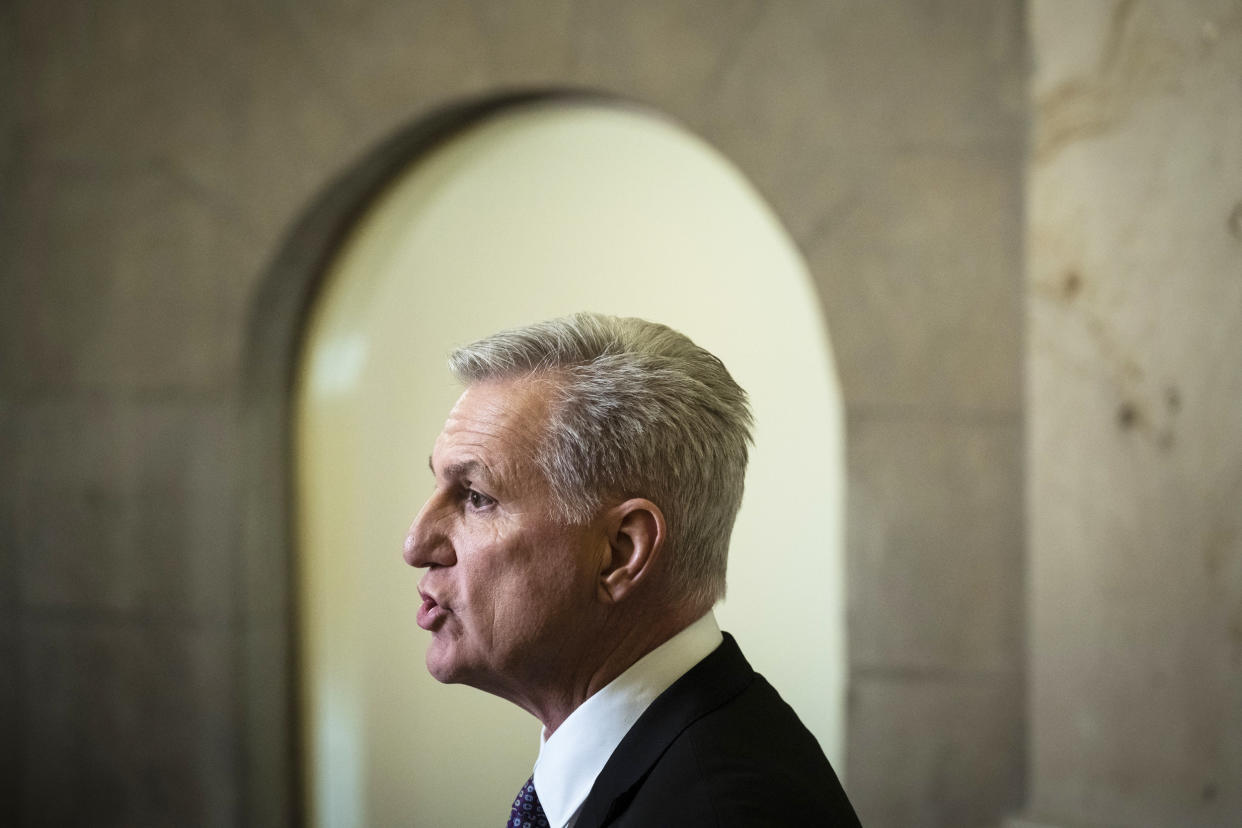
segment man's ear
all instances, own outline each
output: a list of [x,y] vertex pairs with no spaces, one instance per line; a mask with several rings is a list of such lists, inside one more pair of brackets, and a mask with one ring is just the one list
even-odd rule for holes
[[663,513],[657,505],[643,498],[633,498],[609,509],[606,524],[608,534],[609,556],[600,572],[598,584],[598,595],[601,601],[614,604],[627,597],[638,584],[654,570],[654,565],[661,553],[667,536],[667,527]]

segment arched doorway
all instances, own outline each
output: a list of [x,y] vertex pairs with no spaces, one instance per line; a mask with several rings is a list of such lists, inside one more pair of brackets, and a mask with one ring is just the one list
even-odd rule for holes
[[748,489],[732,547],[729,598],[717,615],[811,727],[839,769],[842,765],[845,672],[842,525],[843,480],[841,400],[824,323],[802,259],[769,209],[736,169],[705,143],[656,113],[631,105],[587,96],[545,96],[481,107],[401,155],[386,147],[387,180],[371,171],[374,188],[354,193],[354,211],[320,264],[324,276],[309,314],[294,399],[298,641],[297,690],[301,714],[302,774],[311,821],[322,824],[491,824],[534,759],[538,727],[526,714],[472,690],[435,685],[421,666],[425,640],[413,623],[417,574],[403,568],[398,552],[402,531],[428,490],[425,456],[457,391],[443,366],[450,347],[504,327],[583,309],[652,318],[682,330],[722,358],[753,399],[759,424]]

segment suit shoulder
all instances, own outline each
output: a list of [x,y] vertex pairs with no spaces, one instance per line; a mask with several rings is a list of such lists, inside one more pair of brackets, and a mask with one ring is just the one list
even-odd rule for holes
[[775,690],[763,677],[756,674],[743,692],[690,724],[654,765],[631,806],[631,816],[638,817],[632,824],[665,824],[718,826],[722,828],[782,824],[857,826],[858,822],[834,771],[816,740]]

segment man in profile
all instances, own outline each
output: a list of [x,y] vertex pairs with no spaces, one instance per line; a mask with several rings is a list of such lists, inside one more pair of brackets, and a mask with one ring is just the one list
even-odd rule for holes
[[436,487],[409,529],[403,550],[406,563],[427,570],[421,580],[418,623],[432,634],[426,665],[437,681],[467,684],[515,703],[543,722],[541,746],[532,777],[515,800],[510,827],[858,825],[857,817],[817,742],[766,680],[752,670],[731,637],[720,632],[711,609],[724,594],[728,544],[742,495],[752,420],[746,396],[718,359],[669,327],[635,319],[579,314],[493,335],[453,353],[449,367],[466,386],[435,444],[431,462]]

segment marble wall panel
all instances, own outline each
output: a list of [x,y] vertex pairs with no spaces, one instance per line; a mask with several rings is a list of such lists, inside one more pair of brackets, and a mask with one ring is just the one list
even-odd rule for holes
[[1028,344],[1031,686],[1031,818],[1070,825],[1102,823],[1209,826],[1233,824],[1242,809],[1242,375],[1242,233],[1234,216],[1242,216],[1242,8],[1235,2],[1125,2],[1082,4],[1037,0],[1029,4],[1035,63],[1033,144],[1029,178]]
[[24,604],[52,608],[83,606],[102,610],[121,611],[137,608],[142,552],[130,542],[135,505],[131,494],[136,472],[136,436],[128,426],[125,407],[106,399],[94,399],[81,402],[30,404],[19,407],[14,472],[17,509],[14,524],[20,591]]
[[14,617],[8,614],[0,614],[0,672],[0,825],[19,825],[18,806],[25,776],[25,771],[18,746],[21,742],[23,708],[20,698],[20,679],[19,656],[21,636]]
[[302,757],[302,733],[299,712],[292,700],[300,697],[289,667],[290,618],[258,620],[247,624],[240,638],[235,673],[244,702],[238,724],[245,732],[240,762],[245,772],[236,774],[248,823],[261,826],[296,825],[302,823],[306,804],[299,789],[291,783]]
[[851,694],[848,723],[854,735],[850,743],[867,745],[859,756],[850,748],[848,785],[862,824],[872,828],[984,826],[999,824],[999,816],[1018,808],[1023,794],[1023,733],[1019,714],[1022,704],[1021,675],[947,675],[914,683],[901,673],[868,672],[857,676]]
[[18,602],[18,564],[15,527],[18,490],[15,471],[17,443],[15,405],[0,395],[0,620],[15,614]]
[[1022,187],[1016,146],[997,151],[906,150],[881,154],[860,152],[838,163],[851,165],[849,190],[839,195],[819,230],[804,245],[818,280],[848,402],[852,408],[877,406],[1015,412],[1021,405],[1020,361],[1022,333],[1019,292],[1022,239],[1019,222]]
[[1022,668],[1023,551],[1021,540],[1022,462],[1017,422],[968,422],[850,420],[847,497],[849,504],[848,548],[851,552],[848,587],[851,665],[855,671],[875,668],[935,672],[949,671],[1012,672]]
[[[17,97],[17,73],[18,61],[16,53],[16,28],[12,21],[13,9],[12,4],[5,4],[0,10],[0,101],[15,101]],[[17,148],[17,115],[14,106],[2,106],[0,110],[0,185],[6,186],[16,162]],[[0,217],[5,214],[6,206],[0,204]]]
[[[766,4],[720,77],[719,98],[709,110],[739,126],[757,127],[765,141],[731,143],[729,151],[749,168],[764,170],[775,167],[773,150],[846,145],[853,147],[965,146],[994,141],[1007,145],[1024,123],[1023,80],[1015,61],[1024,51],[1018,6],[974,1],[950,4],[914,3],[876,5],[860,0],[827,4]],[[762,79],[773,75],[805,83],[815,90],[815,106],[798,94],[765,86]],[[727,130],[722,122],[720,131],[734,131],[741,140],[748,130]]]
[[700,114],[705,102],[710,107],[721,93],[720,83],[736,64],[742,49],[758,35],[766,4],[745,0],[730,0],[726,2],[644,3],[619,4],[596,0],[576,4],[569,20],[573,28],[570,42],[569,73],[582,84],[623,90],[670,113],[692,117]]
[[579,0],[550,0],[539,4],[486,3],[474,5],[471,10],[474,17],[473,25],[479,32],[486,46],[481,56],[486,63],[486,76],[490,78],[508,78],[515,87],[562,83],[567,75],[578,75],[571,65],[573,44],[579,41],[572,28],[577,20],[594,16],[597,12]]
[[15,468],[16,512],[14,520],[22,602],[28,608],[85,608],[201,618],[229,618],[235,602],[236,493],[232,476],[236,461],[235,408],[207,401],[139,403],[98,397],[90,400],[46,402],[22,407],[19,417]]
[[226,115],[243,91],[245,74],[255,68],[238,63],[248,39],[240,16],[223,12],[223,3],[211,1],[175,9],[149,0],[93,6],[61,1],[9,3],[20,89],[14,101],[26,149],[38,157],[142,167],[157,161],[176,168],[188,178],[205,181],[226,179],[238,145],[240,123]]
[[145,406],[135,413],[135,428],[142,440],[135,495],[140,502],[147,503],[135,521],[133,543],[144,552],[143,605],[198,619],[230,622],[239,614],[237,546],[239,534],[237,468],[236,409],[232,403],[214,400],[178,401]]
[[22,699],[26,713],[20,747],[24,773],[20,808],[25,824],[162,825],[234,825],[238,819],[236,777],[233,767],[237,732],[232,710],[236,697],[228,637],[219,633],[190,629],[144,629],[120,619],[98,618],[94,622],[78,623],[84,619],[51,619],[28,623],[22,641]]
[[0,376],[11,387],[43,392],[63,387],[116,388],[131,390],[224,388],[236,372],[245,282],[259,257],[247,258],[227,214],[220,213],[176,175],[152,166],[129,167],[60,161],[25,165],[15,197],[23,207],[14,217],[14,239],[6,276],[12,300],[3,303]]
[[[855,176],[859,164],[918,149],[986,151],[1020,144],[1024,121],[1022,58],[1024,48],[1016,4],[873,4],[849,2],[824,4],[765,4],[751,31],[746,32],[698,106],[687,109],[699,119],[690,123],[714,139],[753,179],[804,247],[835,229],[840,193],[847,178],[850,192],[870,190],[870,183]],[[821,280],[832,273],[811,262]],[[769,81],[775,77],[782,86],[775,89]]]

